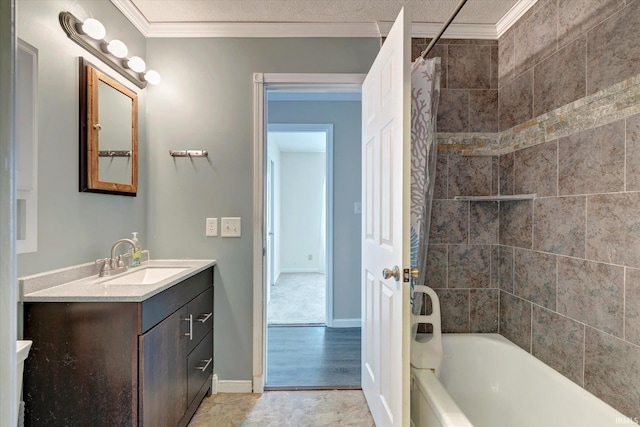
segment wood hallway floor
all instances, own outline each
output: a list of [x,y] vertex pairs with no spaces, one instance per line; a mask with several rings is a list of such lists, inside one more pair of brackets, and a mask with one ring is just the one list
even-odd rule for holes
[[303,327],[299,326],[270,326],[268,330],[267,359],[267,377],[266,390],[337,389],[361,389],[361,328],[329,328],[322,326]]

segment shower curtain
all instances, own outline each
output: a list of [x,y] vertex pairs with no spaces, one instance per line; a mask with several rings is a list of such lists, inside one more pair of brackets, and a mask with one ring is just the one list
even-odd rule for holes
[[[411,88],[411,240],[411,265],[419,268],[419,278],[411,280],[411,289],[416,283],[421,285],[425,283],[426,273],[428,239],[430,226],[431,208],[433,196],[437,153],[436,130],[436,120],[440,89],[440,58],[425,60],[420,56],[412,65]],[[416,298],[412,291],[412,314],[417,315],[421,314],[422,306],[422,292]]]

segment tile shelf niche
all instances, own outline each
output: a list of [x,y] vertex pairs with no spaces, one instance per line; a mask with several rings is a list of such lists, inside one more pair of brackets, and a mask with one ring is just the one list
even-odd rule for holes
[[482,196],[455,196],[453,200],[462,201],[506,201],[529,200],[533,200],[536,196],[536,192],[531,194],[526,194],[504,195]]

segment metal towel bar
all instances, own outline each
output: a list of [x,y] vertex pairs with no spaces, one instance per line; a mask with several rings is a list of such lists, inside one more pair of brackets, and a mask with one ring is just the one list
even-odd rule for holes
[[173,157],[208,157],[208,151],[204,150],[169,150],[169,154]]

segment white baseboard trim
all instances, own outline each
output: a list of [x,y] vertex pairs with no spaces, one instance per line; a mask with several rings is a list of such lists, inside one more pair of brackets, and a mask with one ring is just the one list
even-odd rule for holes
[[333,319],[331,326],[331,327],[336,328],[342,328],[361,327],[361,319],[357,318],[353,318],[351,319]]
[[324,273],[324,270],[316,268],[315,269],[311,268],[311,269],[291,268],[283,268],[282,270],[281,268],[281,273]]
[[217,384],[212,387],[212,391],[215,390],[215,393],[252,393],[253,385],[251,380],[218,380],[215,374],[213,381]]
[[264,393],[264,384],[263,377],[264,376],[260,375],[258,376],[254,376],[253,383],[253,393],[260,394]]

